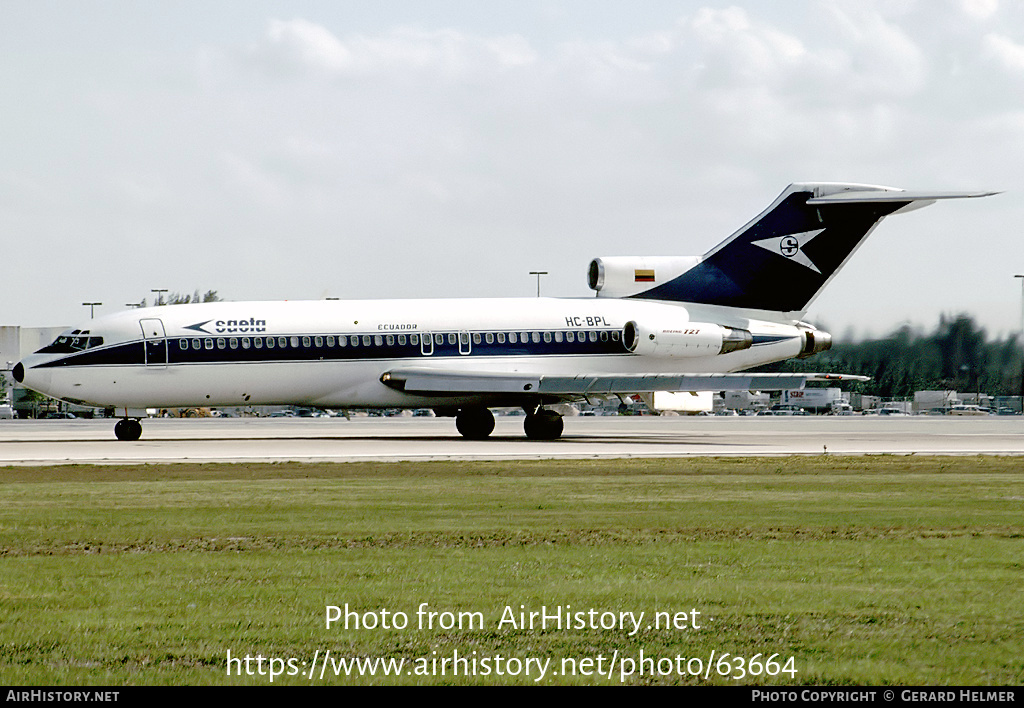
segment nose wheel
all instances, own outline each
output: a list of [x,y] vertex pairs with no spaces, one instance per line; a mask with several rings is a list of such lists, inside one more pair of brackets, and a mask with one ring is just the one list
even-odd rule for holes
[[130,418],[123,418],[116,423],[114,430],[116,438],[123,441],[136,441],[141,437],[142,429],[141,424],[138,419]]

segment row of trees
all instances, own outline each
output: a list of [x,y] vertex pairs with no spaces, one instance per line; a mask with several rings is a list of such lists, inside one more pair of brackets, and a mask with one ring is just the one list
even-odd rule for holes
[[830,350],[806,359],[783,362],[775,371],[818,371],[865,375],[871,377],[870,382],[855,384],[850,390],[886,398],[908,398],[917,390],[956,390],[966,392],[977,391],[994,395],[1017,395],[1021,394],[1022,360],[1021,344],[1018,337],[989,341],[985,332],[969,315],[943,316],[934,332],[925,333],[906,324],[885,338],[851,343],[838,343]]
[[[215,290],[209,290],[201,296],[200,292],[197,288],[192,295],[175,292],[171,292],[167,297],[159,296],[154,304],[158,306],[166,305],[215,302],[222,301]],[[144,297],[139,303],[139,307],[147,307],[147,301]]]

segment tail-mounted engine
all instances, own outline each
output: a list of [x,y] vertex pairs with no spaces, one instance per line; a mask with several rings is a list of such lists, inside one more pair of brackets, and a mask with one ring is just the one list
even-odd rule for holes
[[608,257],[596,258],[591,261],[588,271],[588,284],[591,289],[596,291],[598,297],[607,297],[620,298],[638,294],[670,281],[700,262],[701,257]]
[[800,326],[803,343],[801,351],[796,358],[806,358],[816,354],[830,349],[832,345],[832,335],[825,331],[803,326]]
[[645,356],[664,357],[688,357],[711,356],[747,349],[752,346],[752,334],[747,330],[706,323],[689,322],[663,327],[654,327],[629,320],[624,327],[623,334],[624,346],[632,353]]

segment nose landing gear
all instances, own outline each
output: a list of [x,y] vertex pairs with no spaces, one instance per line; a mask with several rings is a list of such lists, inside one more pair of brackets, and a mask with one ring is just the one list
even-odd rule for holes
[[142,429],[140,420],[132,418],[123,418],[115,424],[114,432],[118,440],[127,441],[136,441],[141,437]]

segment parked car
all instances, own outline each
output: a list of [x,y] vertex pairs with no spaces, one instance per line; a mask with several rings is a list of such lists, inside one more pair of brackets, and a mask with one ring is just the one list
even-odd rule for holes
[[962,416],[982,416],[989,415],[989,410],[976,405],[966,404],[959,404],[950,407],[949,411],[949,415]]
[[781,404],[772,407],[771,410],[773,415],[780,416],[806,416],[810,414],[807,411],[800,407],[788,404]]

